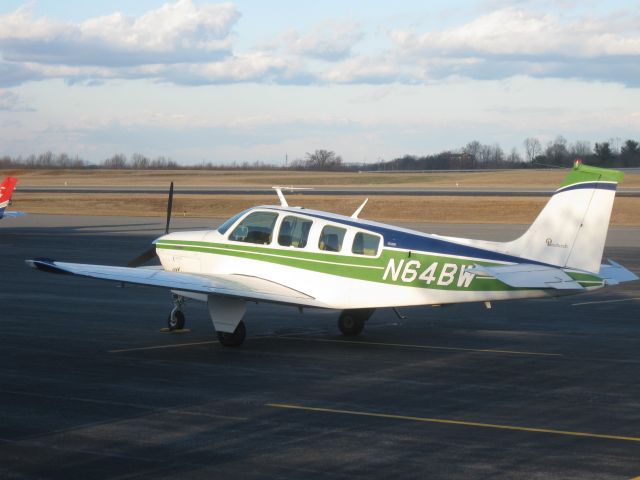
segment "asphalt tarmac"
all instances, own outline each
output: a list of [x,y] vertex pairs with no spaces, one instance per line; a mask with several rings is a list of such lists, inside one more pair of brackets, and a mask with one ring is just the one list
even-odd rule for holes
[[[496,302],[489,311],[481,304],[403,309],[405,320],[386,310],[376,312],[359,338],[347,342],[336,328],[337,312],[309,311],[266,305],[250,305],[245,321],[249,335],[243,346],[234,350],[218,345],[204,305],[193,301],[186,306],[188,333],[161,333],[171,306],[169,292],[42,273],[27,267],[23,259],[42,256],[71,261],[123,265],[163,232],[161,218],[34,216],[0,220],[0,353],[0,479],[60,478],[347,479],[353,478],[506,479],[631,479],[640,475],[640,282],[561,299]],[[604,255],[640,273],[640,229],[612,229]],[[448,226],[428,228],[437,233],[505,240],[524,230],[523,226]],[[174,229],[205,227],[218,222],[175,218]]]

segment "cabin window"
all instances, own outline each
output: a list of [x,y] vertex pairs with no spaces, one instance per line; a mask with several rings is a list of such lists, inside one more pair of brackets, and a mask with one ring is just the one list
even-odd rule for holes
[[318,246],[320,250],[335,252],[341,251],[343,241],[346,231],[346,229],[341,228],[329,225],[328,225],[323,228],[320,236],[320,240]]
[[227,220],[222,224],[217,229],[220,234],[225,234],[230,227],[242,216],[246,213],[246,209],[245,211],[239,213],[235,215]]
[[231,234],[229,240],[258,244],[267,244],[271,243],[272,236],[274,225],[278,215],[272,212],[253,212],[241,221]]
[[380,240],[379,236],[369,234],[361,232],[357,232],[354,238],[352,249],[352,253],[360,255],[372,256],[376,256],[378,251]]
[[308,237],[313,221],[294,216],[286,216],[283,220],[280,227],[278,238],[279,245],[300,248],[304,248],[307,244]]

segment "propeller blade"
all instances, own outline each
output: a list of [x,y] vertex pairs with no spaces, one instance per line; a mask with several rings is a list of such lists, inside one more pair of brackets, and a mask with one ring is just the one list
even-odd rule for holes
[[[155,245],[153,245],[136,257],[128,262],[127,266],[130,267],[135,268],[140,266],[151,260],[157,256],[156,249]],[[165,235],[169,233],[169,229],[171,217],[173,199],[173,195],[174,187],[173,182],[171,182],[169,191],[167,207],[166,226],[165,231]]]
[[152,259],[156,256],[156,248],[154,244],[152,246],[136,257],[130,261],[127,265],[128,267],[132,267],[134,268],[142,265]]
[[166,223],[165,234],[169,234],[169,229],[171,217],[172,210],[173,196],[174,186],[173,182],[171,182],[169,192],[167,208]]

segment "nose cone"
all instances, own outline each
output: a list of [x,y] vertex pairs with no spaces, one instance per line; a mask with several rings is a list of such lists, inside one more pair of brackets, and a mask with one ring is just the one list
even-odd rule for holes
[[187,231],[183,232],[174,232],[160,236],[152,242],[156,244],[160,242],[193,242],[202,241],[207,232],[208,231]]

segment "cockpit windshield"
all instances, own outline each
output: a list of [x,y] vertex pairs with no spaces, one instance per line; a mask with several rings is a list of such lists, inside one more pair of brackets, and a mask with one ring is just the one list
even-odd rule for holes
[[246,210],[239,213],[225,221],[225,222],[218,227],[217,231],[221,234],[225,234],[234,223],[247,212],[249,211],[247,210]]

